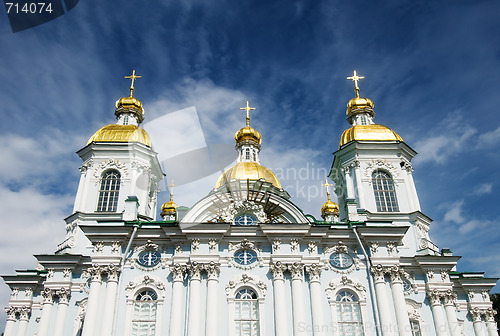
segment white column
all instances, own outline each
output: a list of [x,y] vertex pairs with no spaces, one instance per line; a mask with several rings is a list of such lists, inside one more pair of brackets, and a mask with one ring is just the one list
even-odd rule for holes
[[188,315],[187,336],[200,336],[201,308],[201,273],[202,269],[200,264],[196,262],[193,262],[188,266],[190,278],[189,298]]
[[398,266],[393,266],[390,271],[391,289],[394,305],[399,334],[401,336],[412,336],[412,333],[407,310],[406,306],[406,302],[404,296],[404,291],[403,287],[402,276],[404,276],[404,271]]
[[353,182],[351,174],[351,167],[349,166],[347,166],[343,168],[343,170],[345,174],[347,191],[347,195],[346,195],[348,199],[355,199],[355,196]]
[[69,304],[70,290],[64,288],[60,288],[62,289],[56,292],[59,298],[58,308],[55,327],[53,336],[64,336],[64,327],[66,319],[67,312]]
[[365,209],[366,204],[365,199],[364,192],[362,188],[361,174],[360,169],[360,162],[356,160],[354,164],[355,164],[355,173],[357,185],[357,193],[359,200],[359,206],[361,209]]
[[107,275],[107,284],[105,300],[103,312],[102,326],[100,336],[110,336],[112,335],[115,311],[118,286],[119,268],[111,263],[106,269]]
[[51,313],[53,305],[53,296],[54,292],[46,287],[42,293],[43,299],[42,314],[40,320],[39,328],[38,331],[37,336],[47,336],[50,334],[48,333],[50,324]]
[[442,306],[441,299],[442,294],[435,289],[427,293],[429,299],[431,303],[431,308],[437,336],[447,336],[448,332]]
[[32,309],[26,306],[23,306],[20,310],[20,316],[19,320],[20,320],[17,336],[26,336],[27,329],[29,320],[29,316]]
[[7,319],[6,326],[4,332],[4,336],[14,336],[14,332],[16,324],[17,319],[16,317],[17,309],[13,307],[6,307],[5,310],[7,314]]
[[486,312],[486,317],[485,315],[486,320],[486,324],[488,333],[488,336],[498,336],[497,325],[494,318],[495,314],[494,310],[491,308],[489,308]]
[[455,303],[457,296],[452,290],[448,290],[443,296],[444,302],[444,306],[449,327],[451,336],[461,336],[461,331],[458,322],[456,314],[456,310]]
[[212,261],[207,267],[207,292],[206,315],[206,336],[215,336],[219,335],[217,325],[218,317],[219,313],[217,303],[217,294],[218,290],[220,266],[216,263]]
[[293,336],[299,336],[306,335],[306,314],[305,310],[304,289],[303,287],[304,283],[304,273],[303,275],[304,266],[302,263],[296,262],[289,266],[292,278],[292,300],[293,322]]
[[91,278],[91,280],[88,298],[82,333],[82,336],[96,336],[96,329],[97,319],[100,313],[99,308],[99,298],[102,280],[102,274],[101,276],[102,268],[98,265],[94,265],[87,270]]
[[322,336],[327,334],[326,331],[329,330],[329,325],[325,325],[323,311],[323,294],[321,288],[320,275],[321,277],[321,268],[318,264],[314,264],[307,267],[306,268],[309,278],[309,282],[311,301],[312,318],[313,326],[313,330],[314,336]]
[[482,317],[483,311],[476,307],[469,311],[472,317],[474,332],[476,336],[486,336],[485,328],[482,319]]
[[381,326],[380,327],[383,336],[392,335],[398,334],[394,331],[394,325],[391,318],[391,314],[388,297],[386,289],[385,272],[384,268],[380,264],[375,267],[371,267],[371,271],[373,275],[376,295],[377,303],[379,314]]
[[410,187],[413,193],[413,198],[414,204],[416,208],[415,210],[421,210],[420,207],[419,199],[417,193],[414,181],[411,173],[413,170],[412,168],[409,172],[408,179],[409,179]]
[[164,305],[163,300],[158,302],[157,302],[156,321],[155,336],[160,336],[165,334],[162,331],[163,313],[163,309]]
[[288,331],[287,314],[287,308],[285,298],[284,270],[286,270],[286,266],[279,261],[270,266],[271,271],[273,276],[274,298],[274,307],[275,329],[275,336],[290,336]]
[[176,264],[171,267],[171,271],[173,279],[172,300],[170,318],[170,336],[181,336],[185,333],[183,332],[184,312],[183,306],[184,292],[184,275],[187,268],[183,265]]

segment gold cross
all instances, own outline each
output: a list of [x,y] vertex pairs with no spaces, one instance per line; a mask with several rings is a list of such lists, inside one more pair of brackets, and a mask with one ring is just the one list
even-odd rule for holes
[[131,79],[130,94],[130,96],[131,98],[134,90],[134,83],[135,79],[140,78],[142,78],[142,76],[139,76],[135,75],[135,71],[134,69],[131,76],[125,76],[126,79]]
[[330,196],[329,187],[332,186],[333,186],[333,184],[329,184],[327,179],[325,179],[325,184],[322,184],[322,186],[326,187],[327,193],[328,201],[330,201]]
[[170,185],[167,185],[167,187],[171,188],[170,191],[170,201],[173,201],[173,190],[175,186],[176,188],[176,185],[174,183],[173,178],[172,181]]
[[249,106],[249,102],[247,99],[246,103],[246,107],[239,108],[241,109],[239,110],[246,110],[246,125],[249,126],[249,119],[250,121],[249,112],[250,110],[254,110],[257,108],[251,107]]
[[360,79],[364,79],[364,76],[357,76],[356,71],[355,69],[353,72],[353,76],[345,78],[354,81],[355,85],[355,88],[356,96],[359,97],[359,91],[358,82]]

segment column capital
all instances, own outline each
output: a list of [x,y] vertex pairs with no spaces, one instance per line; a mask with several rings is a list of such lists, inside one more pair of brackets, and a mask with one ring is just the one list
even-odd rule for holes
[[29,321],[29,316],[31,312],[31,307],[26,306],[22,306],[20,309],[19,307],[20,321]]
[[201,277],[202,265],[195,261],[193,262],[192,262],[187,265],[187,269],[189,270],[190,280],[201,280]]
[[427,295],[431,303],[431,306],[437,305],[441,305],[441,303],[442,293],[437,290],[437,289],[433,289],[429,291],[428,290]]
[[48,288],[46,288],[41,292],[43,299],[43,304],[53,304],[53,297],[55,293],[54,292],[54,291]]
[[375,283],[380,282],[385,282],[385,275],[386,271],[384,267],[380,264],[379,264],[375,266],[372,266],[370,270],[374,278]]
[[103,270],[101,266],[96,264],[91,265],[93,266],[88,267],[86,271],[88,274],[91,280],[91,282],[101,282],[102,280],[102,274]]
[[313,264],[306,266],[305,269],[309,276],[309,281],[310,283],[315,282],[320,282],[320,278],[322,270],[322,267],[318,264]]
[[472,317],[473,322],[481,322],[482,320],[483,311],[477,307],[475,307],[471,309],[470,308],[469,312]]
[[120,268],[117,266],[113,264],[111,264],[106,267],[105,272],[107,273],[108,281],[109,282],[118,282],[118,280],[120,272]]
[[400,265],[395,265],[391,267],[390,267],[387,272],[388,273],[390,277],[391,283],[402,283],[402,282],[404,278],[408,278],[409,276]]
[[444,300],[444,305],[447,306],[454,306],[456,302],[457,298],[457,293],[453,291],[450,289],[446,290],[442,295]]
[[296,279],[303,280],[303,278],[304,264],[303,264],[299,262],[294,262],[294,263],[288,266],[289,271],[290,271],[292,276],[292,280],[298,280]]
[[286,266],[280,261],[277,261],[277,262],[270,265],[270,269],[272,273],[273,277],[273,280],[284,280],[284,271],[286,270]]
[[59,298],[59,304],[68,304],[71,294],[70,290],[65,288],[61,288],[61,289],[56,292],[56,293]]
[[172,274],[174,283],[175,282],[182,281],[184,280],[184,274],[186,273],[187,269],[186,265],[182,265],[178,263],[174,264],[175,265],[170,266],[170,270]]
[[497,311],[490,307],[484,313],[486,322],[495,322],[495,315],[497,315]]
[[208,279],[209,280],[218,280],[219,275],[220,271],[220,264],[217,263],[213,261],[211,261],[211,262],[204,266],[207,273]]
[[6,307],[5,306],[5,311],[7,315],[7,319],[13,321],[17,320],[16,319],[17,308],[10,306]]

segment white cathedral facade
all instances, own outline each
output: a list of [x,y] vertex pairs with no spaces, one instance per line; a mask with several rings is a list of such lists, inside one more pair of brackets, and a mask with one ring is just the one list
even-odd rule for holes
[[373,101],[359,96],[358,77],[354,72],[356,97],[348,102],[347,119],[351,126],[342,134],[329,176],[334,183],[339,205],[328,199],[321,209],[322,220],[305,214],[294,204],[274,174],[260,163],[261,134],[250,126],[248,101],[246,125],[235,133],[237,163],[222,174],[214,188],[186,212],[180,212],[172,198],[161,207],[161,220],[156,220],[158,184],[164,176],[148,134],[140,127],[144,114],[142,103],[133,96],[134,71],[130,95],[116,102],[116,123],[101,127],[77,153],[82,160],[81,175],[72,215],[65,217],[67,236],[54,253],[37,255],[38,265],[32,270],[20,270],[3,278],[12,291],[8,305],[5,336],[202,336],[269,336],[330,335],[425,336],[498,336],[489,294],[498,279],[485,278],[482,273],[457,272],[458,256],[433,244],[428,235],[431,219],[422,213],[412,175],[412,158],[417,154],[395,131],[374,122]]

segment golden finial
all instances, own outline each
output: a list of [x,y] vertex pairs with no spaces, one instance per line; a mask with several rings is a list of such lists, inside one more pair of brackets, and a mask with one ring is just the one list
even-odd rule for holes
[[332,186],[333,186],[333,184],[329,184],[327,179],[325,179],[325,184],[322,184],[322,186],[326,187],[327,193],[327,197],[329,202],[330,200],[330,196],[329,187]]
[[360,79],[364,79],[364,76],[357,76],[356,71],[355,69],[353,72],[353,76],[345,78],[354,81],[355,85],[355,87],[356,97],[359,98],[359,91],[358,82]]
[[134,69],[131,76],[125,76],[126,79],[131,79],[130,94],[131,99],[133,96],[134,87],[134,83],[135,79],[140,78],[142,78],[142,76],[139,76],[135,75],[135,71]]
[[172,181],[170,185],[168,185],[166,186],[170,188],[170,201],[173,201],[173,190],[175,186],[176,188],[176,185],[174,183],[173,178]]
[[246,107],[243,107],[239,109],[242,110],[246,110],[246,126],[249,126],[249,122],[250,118],[249,113],[250,110],[254,110],[257,108],[251,107],[249,106],[249,102],[247,99],[246,103]]

